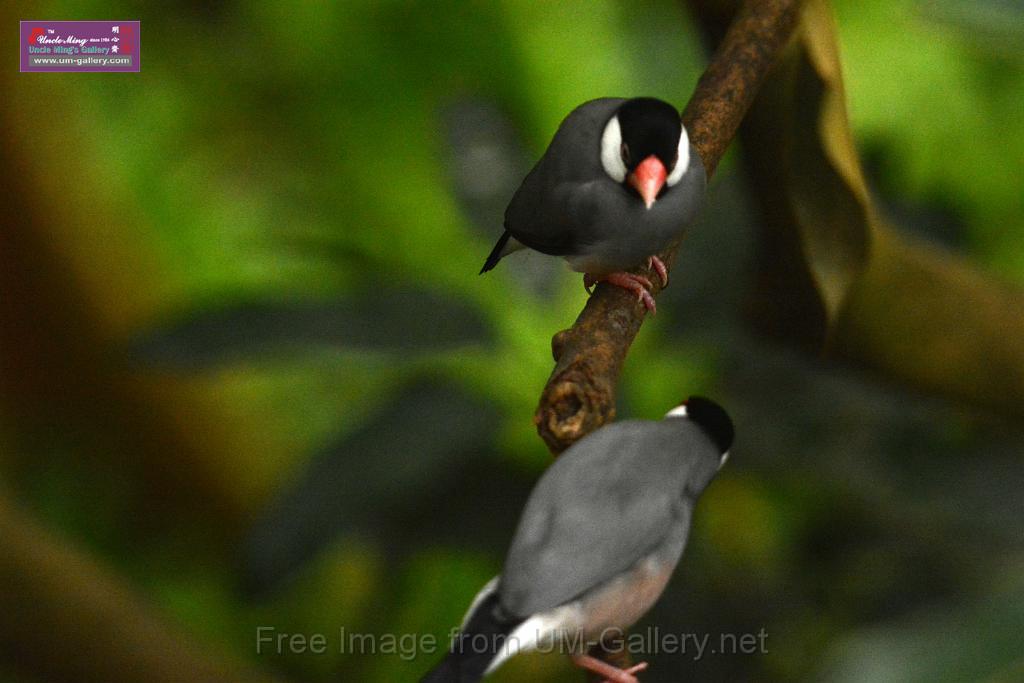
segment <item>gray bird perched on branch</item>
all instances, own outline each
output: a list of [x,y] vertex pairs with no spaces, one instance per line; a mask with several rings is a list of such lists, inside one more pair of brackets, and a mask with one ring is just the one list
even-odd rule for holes
[[701,208],[707,177],[700,156],[692,145],[675,107],[655,98],[601,98],[581,104],[564,119],[542,157],[524,180],[505,211],[504,231],[480,272],[490,271],[502,257],[525,247],[550,255],[563,256],[574,270],[584,273],[584,284],[588,289],[601,280],[634,292],[651,313],[656,310],[649,279],[626,271],[646,263],[658,273],[664,287],[668,281],[667,269],[657,256],[680,234]]
[[624,671],[585,654],[588,646],[635,623],[659,598],[684,550],[696,501],[726,459],[733,440],[733,425],[727,413],[712,400],[693,396],[658,421],[622,421],[603,427],[574,444],[545,472],[528,499],[501,573],[486,585],[474,599],[446,658],[422,679],[420,683],[476,683],[512,655],[540,647],[564,649],[578,665],[604,676],[609,683],[638,683],[634,674],[647,666],[642,663]]

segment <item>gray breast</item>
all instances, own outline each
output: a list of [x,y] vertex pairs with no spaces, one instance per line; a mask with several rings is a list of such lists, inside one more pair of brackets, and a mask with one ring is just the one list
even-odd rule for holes
[[633,268],[641,264],[650,256],[661,252],[682,233],[702,207],[706,184],[706,177],[699,153],[691,146],[690,165],[678,184],[666,190],[649,210],[626,188],[604,179],[578,187],[570,201],[570,214],[580,225],[577,232],[587,236],[567,258],[574,270],[600,275]]

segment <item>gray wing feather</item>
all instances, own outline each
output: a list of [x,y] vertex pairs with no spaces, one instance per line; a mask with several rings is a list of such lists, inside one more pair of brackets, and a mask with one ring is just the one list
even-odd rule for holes
[[690,462],[684,454],[690,447],[710,448],[705,439],[688,420],[669,420],[660,422],[619,422],[599,430],[562,455],[541,479],[528,502],[509,551],[499,589],[503,607],[515,615],[526,616],[554,608],[618,574],[660,545],[672,532],[685,505],[683,498]]
[[505,215],[505,228],[518,240],[532,249],[554,255],[575,253],[584,237],[588,223],[568,211],[561,191],[556,192],[556,188],[569,188],[604,176],[600,160],[600,139],[604,125],[624,99],[620,98],[601,98],[584,103],[572,111],[561,123],[545,153],[526,177],[508,205]]

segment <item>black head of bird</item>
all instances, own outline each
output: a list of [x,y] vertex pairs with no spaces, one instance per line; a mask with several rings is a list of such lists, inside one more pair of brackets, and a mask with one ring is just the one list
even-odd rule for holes
[[632,188],[648,210],[654,205],[662,189],[674,187],[680,180],[689,163],[689,141],[676,110],[669,104],[653,98],[637,98],[624,103],[606,125],[601,137],[601,160],[605,171],[611,178]]

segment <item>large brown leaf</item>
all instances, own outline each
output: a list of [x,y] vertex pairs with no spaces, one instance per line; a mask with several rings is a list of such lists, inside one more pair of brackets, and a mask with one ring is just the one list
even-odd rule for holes
[[[761,221],[756,286],[749,307],[754,325],[764,333],[872,369],[890,380],[1008,414],[1024,413],[1024,298],[1020,290],[997,280],[963,257],[923,243],[895,229],[876,207],[868,190],[848,122],[835,24],[826,0],[809,0],[802,10],[801,25],[787,53],[759,95],[741,130],[745,159]],[[707,25],[716,23],[709,15],[700,14]]]

